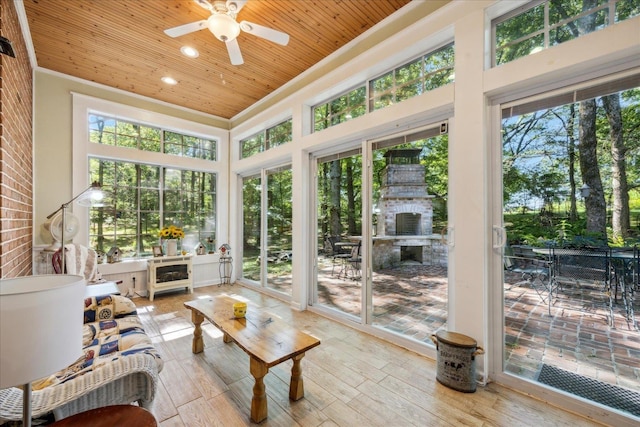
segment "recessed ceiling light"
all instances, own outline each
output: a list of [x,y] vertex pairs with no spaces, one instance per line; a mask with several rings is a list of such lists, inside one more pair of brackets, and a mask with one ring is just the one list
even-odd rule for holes
[[180,49],[181,53],[186,56],[192,58],[196,58],[200,55],[199,54],[198,50],[192,47],[188,46],[182,46]]
[[176,85],[178,82],[174,78],[167,76],[165,76],[161,78],[161,79],[164,83],[172,85]]

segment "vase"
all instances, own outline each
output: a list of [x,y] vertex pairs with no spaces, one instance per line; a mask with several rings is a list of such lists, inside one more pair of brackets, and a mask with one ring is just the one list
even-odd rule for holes
[[169,256],[176,256],[177,254],[177,248],[178,244],[177,243],[177,239],[169,239],[167,240],[166,251],[166,255]]

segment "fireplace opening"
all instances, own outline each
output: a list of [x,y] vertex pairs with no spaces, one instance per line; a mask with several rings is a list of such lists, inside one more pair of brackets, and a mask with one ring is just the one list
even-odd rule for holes
[[181,264],[177,265],[173,265],[157,267],[156,272],[156,283],[162,283],[180,280],[184,280],[189,278],[188,266],[185,264]]
[[423,262],[422,257],[423,250],[422,246],[401,246],[401,262],[406,261],[412,261],[421,263]]
[[397,213],[396,216],[396,235],[411,235],[416,236],[422,234],[421,229],[421,214],[415,213]]

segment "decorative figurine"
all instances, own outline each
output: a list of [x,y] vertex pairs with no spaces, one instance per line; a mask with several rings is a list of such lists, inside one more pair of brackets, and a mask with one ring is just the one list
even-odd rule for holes
[[206,246],[202,243],[200,242],[195,246],[194,251],[197,255],[203,255],[207,253]]
[[119,248],[115,246],[111,247],[107,254],[107,263],[112,263],[119,262],[121,259],[121,252]]
[[221,254],[220,256],[223,257],[230,257],[230,254],[231,248],[228,244],[224,243],[219,249],[219,250]]

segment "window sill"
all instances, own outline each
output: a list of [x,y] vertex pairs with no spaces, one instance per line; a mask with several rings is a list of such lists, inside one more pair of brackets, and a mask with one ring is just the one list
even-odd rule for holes
[[[107,275],[127,273],[138,271],[147,271],[147,258],[137,258],[135,259],[126,259],[119,262],[108,264],[110,263],[103,263],[98,265],[98,271],[103,275]],[[219,253],[214,254],[196,255],[192,255],[192,264],[195,265],[215,263],[219,262]]]

